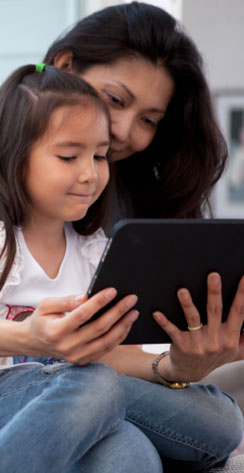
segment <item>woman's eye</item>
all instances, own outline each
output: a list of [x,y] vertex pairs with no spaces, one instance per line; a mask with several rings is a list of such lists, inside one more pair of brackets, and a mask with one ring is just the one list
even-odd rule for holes
[[106,155],[94,155],[94,159],[97,160],[107,160],[108,159]]
[[73,156],[59,156],[61,155],[57,156],[60,160],[68,162],[69,161],[71,161],[75,159],[77,157]]
[[124,105],[123,100],[122,100],[118,97],[114,95],[110,94],[107,94],[111,102],[115,104],[120,106],[121,108]]
[[158,123],[157,121],[147,118],[143,118],[144,123],[149,126],[153,127],[157,127]]

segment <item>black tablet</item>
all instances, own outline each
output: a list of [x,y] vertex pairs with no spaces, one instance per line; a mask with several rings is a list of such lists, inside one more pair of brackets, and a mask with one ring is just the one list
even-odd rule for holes
[[206,285],[207,275],[213,271],[221,274],[223,287],[223,321],[226,318],[240,279],[244,272],[244,220],[201,219],[125,219],[117,223],[114,227],[110,238],[88,291],[89,297],[105,287],[115,287],[118,292],[117,300],[128,294],[136,294],[139,298],[136,308],[140,313],[138,320],[134,323],[128,336],[123,343],[128,344],[167,343],[171,341],[167,334],[157,325],[152,316],[153,311],[160,310],[175,324],[182,330],[187,330],[186,320],[176,295],[178,288],[185,287],[189,289],[195,304],[200,312],[202,322],[206,324]]

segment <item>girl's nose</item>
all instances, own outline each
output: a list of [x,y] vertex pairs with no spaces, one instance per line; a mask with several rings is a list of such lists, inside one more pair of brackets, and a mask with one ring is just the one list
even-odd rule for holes
[[88,157],[87,159],[82,160],[82,163],[79,170],[79,181],[82,182],[94,182],[96,181],[98,176],[97,172],[96,163],[93,155],[92,157]]

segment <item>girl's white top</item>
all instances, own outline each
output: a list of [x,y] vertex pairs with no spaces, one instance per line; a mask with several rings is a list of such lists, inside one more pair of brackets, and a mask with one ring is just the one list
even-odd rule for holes
[[[22,231],[18,228],[15,233],[17,250],[11,269],[3,288],[0,292],[0,318],[14,318],[9,316],[10,312],[10,307],[15,306],[31,307],[36,308],[39,303],[46,297],[61,297],[76,294],[82,294],[86,293],[94,273],[107,242],[104,232],[100,229],[91,236],[83,236],[76,233],[71,224],[65,224],[66,248],[65,254],[57,276],[53,279],[48,276],[31,254],[25,242]],[[0,368],[12,366],[13,362],[11,357],[6,358],[0,357]],[[5,240],[5,231],[3,223],[0,221],[0,251],[2,250]],[[4,269],[4,255],[0,261],[0,274]]]

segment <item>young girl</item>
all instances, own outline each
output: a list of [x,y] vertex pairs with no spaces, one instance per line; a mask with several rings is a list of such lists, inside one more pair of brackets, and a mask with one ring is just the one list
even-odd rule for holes
[[[138,314],[133,308],[137,300],[136,295],[128,295],[97,320],[89,323],[90,317],[115,297],[116,289],[108,288],[88,300],[85,296],[69,296],[70,293],[83,294],[95,269],[105,238],[99,227],[106,204],[106,195],[103,191],[108,181],[108,166],[106,155],[109,145],[109,120],[105,106],[93,89],[74,75],[43,66],[26,66],[16,71],[0,89],[0,143],[2,268],[1,277],[2,320],[0,320],[0,354],[9,368],[0,370],[0,458],[3,471],[26,472],[119,472],[128,473],[136,469],[141,472],[162,472],[162,464],[194,471],[225,463],[229,454],[239,443],[242,430],[242,415],[233,400],[213,386],[206,387],[194,384],[187,389],[173,390],[155,382],[165,376],[169,381],[176,376],[179,381],[191,380],[192,356],[186,365],[184,356],[181,370],[162,359],[156,379],[152,369],[153,355],[139,352],[132,347],[117,347],[126,336]],[[13,356],[35,357],[48,363],[11,365]],[[209,303],[221,305],[221,293],[209,278]],[[234,308],[228,330],[241,323],[241,316]],[[244,304],[243,290],[241,285],[237,295],[239,305]],[[192,343],[192,334],[188,331],[184,335],[187,344]],[[196,346],[202,332],[192,332]],[[209,313],[210,325],[216,322],[213,314]],[[118,376],[108,365],[124,375]],[[199,357],[195,356],[195,368],[199,363]],[[57,360],[65,360],[72,363],[53,362]],[[26,312],[33,314],[24,319]]]
[[[104,314],[100,321],[81,326],[95,312],[115,296],[116,291],[112,288],[103,291],[88,302],[81,295],[66,297],[71,294],[82,294],[86,290],[105,240],[102,231],[97,230],[106,198],[104,190],[109,178],[108,162],[106,156],[109,144],[109,121],[107,109],[92,87],[76,77],[51,67],[29,65],[16,70],[0,89],[0,126],[1,276],[1,308],[0,353],[2,357],[0,376],[0,455],[1,471],[18,473],[29,472],[113,472],[115,455],[117,472],[131,472],[135,461],[143,472],[162,471],[160,459],[154,447],[144,434],[124,420],[126,401],[119,377],[107,366],[97,363],[87,364],[105,353],[123,340],[138,314],[131,309],[136,301],[136,296],[130,295]],[[80,367],[67,363],[50,364],[46,369],[41,363],[15,365],[11,367],[13,355],[51,356],[57,358],[65,358],[76,359]],[[32,311],[33,315],[21,322],[14,320]],[[72,356],[67,355],[72,348]]]

